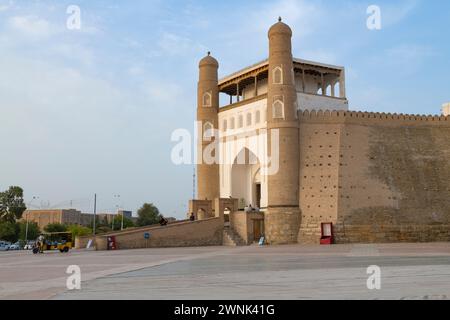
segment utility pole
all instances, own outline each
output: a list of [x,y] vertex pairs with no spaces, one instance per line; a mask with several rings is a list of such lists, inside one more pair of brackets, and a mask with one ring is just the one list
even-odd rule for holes
[[93,230],[93,234],[95,238],[96,232],[96,210],[97,200],[97,196],[95,193],[94,198],[94,213]]

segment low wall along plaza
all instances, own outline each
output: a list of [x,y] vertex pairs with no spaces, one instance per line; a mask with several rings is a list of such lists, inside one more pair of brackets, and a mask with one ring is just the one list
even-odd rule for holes
[[[115,236],[117,249],[132,249],[162,247],[183,247],[206,246],[218,246],[222,245],[223,229],[223,219],[219,218],[211,218],[206,220],[196,221],[189,221],[178,223],[170,224],[166,226],[150,226],[147,228],[142,228],[122,231],[105,235],[100,235],[96,236],[95,243],[97,250],[107,250],[107,236]],[[76,248],[85,248],[89,240],[92,236],[86,237],[77,237],[76,242]],[[146,233],[150,236],[147,240],[145,237]]]

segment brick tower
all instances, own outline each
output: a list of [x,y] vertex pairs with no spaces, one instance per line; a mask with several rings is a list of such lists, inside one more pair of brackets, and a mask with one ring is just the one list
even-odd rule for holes
[[204,151],[211,157],[216,157],[214,150],[208,152],[215,138],[212,130],[218,130],[218,124],[219,95],[218,80],[218,73],[219,63],[209,54],[201,60],[199,64],[198,99],[197,116],[197,120],[202,129],[201,133],[198,137],[197,172],[198,193],[197,198],[200,200],[213,200],[220,196],[219,185],[219,166],[218,162],[212,163],[203,157]]
[[[289,26],[283,23],[279,17],[279,22],[271,27],[268,34],[269,40],[269,77],[267,107],[267,117],[269,134],[268,141],[270,151],[273,143],[279,143],[279,155],[270,154],[271,158],[278,157],[279,169],[277,173],[268,176],[268,208],[265,214],[265,230],[267,242],[271,244],[283,244],[296,243],[299,229],[300,212],[299,207],[299,124],[297,112],[297,97],[294,78],[292,48],[291,44],[292,32]],[[273,139],[271,133],[274,129],[279,131],[279,139]]]

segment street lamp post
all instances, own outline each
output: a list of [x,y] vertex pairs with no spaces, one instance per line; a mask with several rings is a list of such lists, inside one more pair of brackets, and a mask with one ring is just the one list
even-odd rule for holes
[[122,217],[121,226],[121,230],[123,230],[124,226],[124,212],[121,213]]
[[93,227],[93,234],[95,240],[96,234],[96,218],[97,202],[97,194],[95,194],[94,197],[94,210]]
[[[28,237],[29,221],[29,213],[27,213],[26,223],[25,238],[25,242],[27,245],[28,241]],[[32,200],[29,202],[28,206],[30,206],[33,201],[33,200],[38,199],[39,199],[39,197],[33,196]]]
[[[119,213],[120,205],[119,206],[120,201],[120,197],[122,196],[118,195],[113,195],[115,196],[113,197],[118,199],[118,204],[116,204],[117,214]],[[125,229],[124,228],[124,215],[122,211],[121,224],[121,230]]]

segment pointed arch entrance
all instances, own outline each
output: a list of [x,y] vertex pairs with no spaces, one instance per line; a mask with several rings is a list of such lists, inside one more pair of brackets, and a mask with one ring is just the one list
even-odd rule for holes
[[236,199],[239,199],[239,206],[241,209],[249,204],[253,207],[261,207],[261,189],[260,162],[257,156],[247,148],[243,148],[234,160],[231,171],[231,196]]

